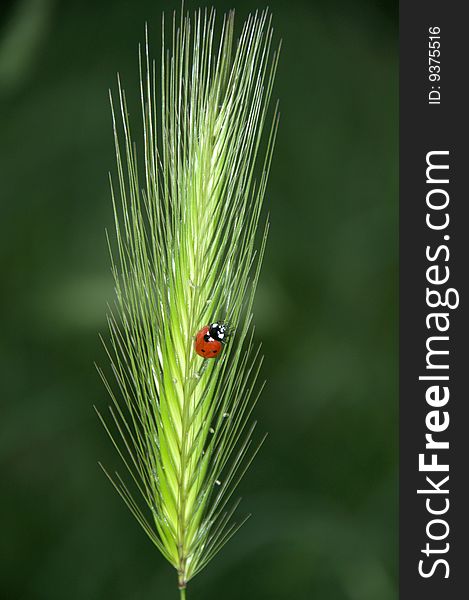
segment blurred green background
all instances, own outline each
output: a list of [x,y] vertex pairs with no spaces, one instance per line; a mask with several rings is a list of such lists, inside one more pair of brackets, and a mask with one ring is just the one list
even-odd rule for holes
[[[190,584],[188,599],[255,599],[388,600],[397,598],[397,20],[394,2],[320,0],[315,2],[271,1],[277,37],[284,40],[275,93],[281,100],[281,123],[267,199],[273,223],[256,305],[257,336],[264,341],[267,389],[256,411],[261,430],[269,431],[269,439],[241,486],[242,509],[255,515],[202,574]],[[176,600],[176,575],[154,549],[97,466],[98,458],[111,467],[120,465],[91,407],[107,405],[107,396],[92,362],[107,363],[96,333],[105,331],[106,302],[114,295],[103,228],[113,226],[107,172],[115,169],[107,89],[115,86],[115,72],[120,71],[137,116],[137,47],[148,19],[154,54],[159,55],[160,13],[179,7],[179,3],[120,0],[85,1],[21,0],[0,5],[0,207],[1,315],[0,348],[1,389],[0,598],[4,600]],[[236,2],[238,27],[256,3]],[[215,5],[221,13],[234,4],[216,1]]]

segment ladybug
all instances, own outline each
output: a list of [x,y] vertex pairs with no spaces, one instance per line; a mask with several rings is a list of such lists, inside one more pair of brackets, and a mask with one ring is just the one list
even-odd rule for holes
[[226,333],[226,325],[219,323],[212,323],[212,324],[205,326],[197,333],[195,343],[195,350],[198,355],[204,358],[214,358],[220,354],[223,347],[222,345],[225,341]]

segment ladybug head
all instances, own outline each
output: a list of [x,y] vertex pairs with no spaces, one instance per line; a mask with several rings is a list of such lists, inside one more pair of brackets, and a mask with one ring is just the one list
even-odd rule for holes
[[220,342],[224,342],[227,334],[227,326],[222,323],[212,323],[209,327],[209,334],[211,338]]

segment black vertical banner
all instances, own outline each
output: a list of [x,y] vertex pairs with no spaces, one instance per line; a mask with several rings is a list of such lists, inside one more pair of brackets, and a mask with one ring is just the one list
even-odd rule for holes
[[464,16],[466,2],[413,1],[400,2],[400,390],[400,600],[459,600],[469,597],[469,404],[466,379],[469,375],[467,287],[469,278],[469,141],[467,83],[469,68],[468,23]]

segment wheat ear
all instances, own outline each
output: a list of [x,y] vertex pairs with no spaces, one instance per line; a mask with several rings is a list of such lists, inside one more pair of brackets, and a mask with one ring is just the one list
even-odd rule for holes
[[[104,343],[110,359],[114,383],[99,369],[112,400],[109,419],[99,416],[130,475],[130,482],[125,483],[118,473],[107,475],[152,542],[176,569],[182,598],[188,581],[201,571],[241,524],[232,519],[238,503],[231,507],[230,498],[260,445],[253,441],[252,410],[262,386],[255,385],[262,359],[253,338],[252,306],[268,229],[267,223],[256,241],[278,119],[276,110],[265,145],[258,182],[254,177],[279,51],[271,52],[272,32],[270,16],[266,11],[249,17],[234,44],[234,14],[225,15],[218,38],[214,10],[173,18],[171,50],[167,50],[163,32],[161,75],[149,57],[148,36],[140,58],[140,91],[143,122],[143,146],[137,163],[137,148],[132,138],[125,94],[119,80],[117,102],[111,101],[117,161],[118,187],[111,186],[115,220],[115,236],[108,238],[117,299],[108,316],[110,336]],[[215,321],[228,322],[231,334],[218,358],[204,360],[194,352],[194,336],[201,327]]]

